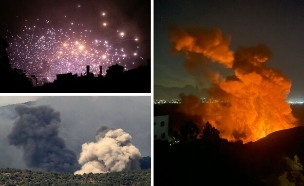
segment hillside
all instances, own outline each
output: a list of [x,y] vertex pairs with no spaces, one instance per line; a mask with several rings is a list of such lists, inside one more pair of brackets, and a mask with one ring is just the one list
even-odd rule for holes
[[285,154],[292,156],[296,154],[304,158],[304,148],[303,150],[304,142],[304,127],[302,126],[300,127],[296,127],[288,129],[277,131],[270,134],[265,137],[260,139],[256,142],[247,144],[248,148],[251,148],[251,150],[256,152],[256,154],[263,152],[263,156],[276,153]]
[[186,137],[181,136],[177,136],[181,141],[176,144],[169,144],[164,141],[155,140],[154,144],[154,181],[155,185],[176,185],[182,183],[186,185],[193,185],[199,183],[210,185],[221,185],[223,179],[227,185],[287,185],[304,185],[304,173],[303,169],[304,161],[304,152],[303,148],[304,142],[304,127],[293,128],[274,132],[263,138],[257,141],[244,144],[240,141],[232,142],[220,138],[217,132],[213,131],[203,134],[201,139],[186,138],[191,134],[185,134]]
[[207,97],[207,94],[206,89],[201,89],[197,87],[195,87],[191,85],[187,85],[183,87],[167,87],[159,85],[155,85],[154,88],[155,95],[154,96],[155,99],[177,99],[181,97],[179,95],[182,93],[188,95],[190,94],[195,95],[199,97]]
[[71,173],[48,172],[24,170],[9,168],[4,169],[0,169],[0,185],[10,186],[17,185],[21,186],[34,185],[41,185],[48,186],[54,185],[58,186],[63,185],[69,185],[73,186],[82,185],[109,185],[113,186],[126,185],[130,186],[143,185],[151,185],[151,169],[143,170],[131,171],[115,172],[103,174],[93,174],[75,175]]

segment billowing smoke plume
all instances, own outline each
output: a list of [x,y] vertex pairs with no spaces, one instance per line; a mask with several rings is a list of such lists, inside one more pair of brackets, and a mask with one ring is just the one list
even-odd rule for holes
[[66,147],[64,140],[58,136],[59,131],[60,113],[55,111],[49,106],[42,106],[30,107],[23,105],[18,105],[14,108],[19,117],[17,119],[14,124],[13,128],[11,132],[8,136],[9,144],[17,146],[22,148],[24,153],[23,158],[27,167],[36,169],[40,170],[64,172],[73,172],[79,168],[79,165],[77,161],[77,158],[74,152]]
[[[231,38],[227,35],[223,35],[220,29],[207,29],[199,28],[188,30],[186,31],[180,28],[173,28],[171,35],[171,39],[174,44],[174,48],[178,51],[186,53],[189,60],[188,62],[191,62],[191,55],[196,54],[200,54],[205,56],[212,60],[213,62],[217,61],[229,68],[233,67],[232,66],[233,59],[233,52],[229,48]],[[191,64],[186,64],[187,66]]]
[[[202,73],[197,75],[206,75],[210,79],[212,84],[208,92],[212,103],[203,104],[199,98],[192,96],[182,96],[182,103],[180,107],[180,111],[195,118],[201,118],[196,121],[200,126],[198,127],[202,129],[203,125],[208,121],[220,131],[221,136],[231,140],[236,140],[240,139],[245,142],[254,141],[270,133],[278,130],[290,128],[295,126],[296,120],[292,114],[290,106],[286,103],[286,99],[290,91],[291,85],[291,81],[280,72],[265,65],[267,60],[271,57],[272,53],[266,45],[260,44],[254,47],[240,47],[234,54],[229,48],[230,41],[229,37],[223,35],[219,29],[212,29],[208,30],[200,28],[197,29],[185,30],[179,29],[172,31],[172,41],[176,50],[185,53],[187,57],[186,64],[186,68],[198,68],[201,64],[212,60],[224,65],[234,71],[234,75],[224,78],[219,73],[215,73],[205,69]],[[198,61],[195,55],[201,55],[209,60]],[[207,75],[205,71],[209,71]]]
[[136,147],[131,144],[131,136],[127,133],[120,129],[113,129],[106,127],[102,126],[98,131],[96,135],[96,142],[86,143],[82,145],[82,152],[79,159],[79,162],[82,166],[81,170],[76,171],[75,174],[94,173],[98,173],[113,172],[127,170],[133,170],[140,169],[139,160],[141,156],[140,152]]

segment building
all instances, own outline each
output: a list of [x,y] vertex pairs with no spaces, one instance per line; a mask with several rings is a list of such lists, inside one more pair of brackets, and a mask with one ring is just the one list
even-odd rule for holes
[[122,77],[124,71],[124,67],[117,64],[110,66],[107,71],[106,77],[109,78],[118,78]]
[[154,140],[168,140],[168,133],[169,119],[169,115],[163,115],[161,116],[154,116]]

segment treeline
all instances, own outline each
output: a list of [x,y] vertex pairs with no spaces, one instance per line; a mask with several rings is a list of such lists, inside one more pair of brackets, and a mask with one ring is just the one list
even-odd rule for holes
[[127,186],[134,186],[139,185],[143,186],[147,185],[151,185],[151,170],[149,169],[144,170],[128,171],[107,173],[101,174],[103,173],[94,174],[92,173],[80,175],[75,175],[71,173],[50,172],[23,170],[11,168],[0,169],[0,185],[11,186],[32,186],[39,185],[49,186],[54,185],[58,186],[62,185],[67,186],[75,186],[80,185],[87,186],[91,185],[120,186],[122,185]]

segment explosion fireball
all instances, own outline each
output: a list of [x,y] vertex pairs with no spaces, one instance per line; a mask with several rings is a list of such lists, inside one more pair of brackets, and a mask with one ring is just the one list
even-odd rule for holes
[[[222,34],[221,29],[208,29],[200,28],[184,30],[185,29],[176,28],[171,31],[171,41],[173,42],[175,50],[186,55],[185,67],[189,73],[193,74],[195,78],[199,79],[199,76],[205,76],[209,78],[211,82],[211,86],[208,91],[211,100],[220,100],[219,102],[207,103],[202,103],[199,97],[182,95],[182,102],[178,110],[193,118],[199,118],[195,121],[201,131],[207,121],[208,121],[217,128],[220,132],[221,137],[231,140],[241,140],[244,142],[255,141],[275,131],[295,127],[297,120],[293,115],[290,107],[286,100],[291,88],[291,81],[279,71],[267,66],[266,63],[272,54],[268,47],[263,44],[259,44],[253,47],[239,47],[235,53],[229,49],[230,41],[230,36]],[[227,68],[233,70],[234,75],[224,78],[217,72],[213,72],[207,69],[207,65],[210,61],[219,63],[223,65]],[[201,73],[194,73],[195,69],[201,69]]]

